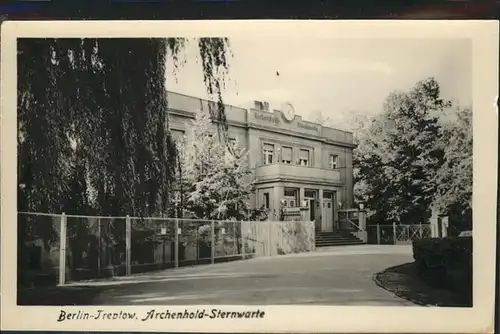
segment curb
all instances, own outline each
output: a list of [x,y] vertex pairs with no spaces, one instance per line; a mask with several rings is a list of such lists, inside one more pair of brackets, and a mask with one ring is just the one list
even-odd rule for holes
[[432,305],[429,305],[420,301],[416,300],[413,299],[400,292],[391,290],[380,281],[378,277],[383,274],[395,269],[398,268],[402,267],[411,263],[410,261],[410,263],[406,263],[399,265],[387,268],[380,272],[376,273],[372,276],[372,280],[376,283],[376,285],[389,292],[402,299],[404,299],[413,303],[420,306],[428,307],[432,307]]

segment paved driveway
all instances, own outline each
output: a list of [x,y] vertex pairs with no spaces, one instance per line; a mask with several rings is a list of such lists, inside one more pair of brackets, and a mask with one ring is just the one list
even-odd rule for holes
[[263,258],[220,264],[177,269],[122,278],[109,282],[95,282],[103,292],[95,298],[93,304],[110,305],[147,305],[238,304],[264,304],[269,305],[286,304],[363,305],[414,306],[414,304],[399,298],[377,286],[372,279],[373,274],[388,267],[412,261],[411,247],[403,246],[381,246],[362,245],[340,247],[309,253],[267,258]]

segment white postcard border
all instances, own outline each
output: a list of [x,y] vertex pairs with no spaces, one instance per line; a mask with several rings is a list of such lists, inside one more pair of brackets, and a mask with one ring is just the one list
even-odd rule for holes
[[[284,21],[52,21],[13,21],[2,24],[1,35],[1,85],[1,232],[1,322],[2,330],[155,331],[207,331],[230,332],[240,331],[263,332],[428,332],[489,332],[493,330],[496,241],[497,145],[498,117],[495,101],[498,91],[498,21]],[[16,306],[16,217],[17,197],[16,158],[17,152],[16,117],[16,38],[23,37],[159,37],[242,36],[251,34],[253,39],[260,34],[281,36],[300,35],[309,38],[465,38],[473,40],[473,145],[474,183],[473,188],[474,250],[474,307],[468,308],[329,306],[223,306],[218,305],[178,306],[71,307],[43,306]],[[216,308],[231,311],[260,309],[265,312],[264,318],[239,320],[219,319],[132,321],[119,320],[97,321],[57,321],[61,309],[72,311],[83,310],[89,312],[104,308],[107,312],[124,311],[144,314],[153,308],[178,311]]]

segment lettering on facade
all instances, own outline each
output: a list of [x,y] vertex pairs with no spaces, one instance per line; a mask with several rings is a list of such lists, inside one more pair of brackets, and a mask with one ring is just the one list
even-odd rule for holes
[[[253,113],[255,119],[268,122],[273,124],[276,126],[280,125],[281,123],[278,117],[274,116],[275,115],[264,114],[256,112]],[[311,131],[319,132],[319,128],[313,125],[312,125],[299,121],[298,123],[297,121],[297,126],[299,129]]]
[[265,121],[278,125],[280,124],[280,122],[278,118],[272,115],[268,115],[262,114],[255,112],[254,115],[255,118],[261,120]]
[[318,128],[314,126],[304,123],[300,122],[299,122],[298,123],[298,127],[306,130],[310,130],[318,132]]

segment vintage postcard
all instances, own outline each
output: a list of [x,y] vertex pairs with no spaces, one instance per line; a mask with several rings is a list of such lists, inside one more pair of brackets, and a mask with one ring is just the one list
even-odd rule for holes
[[485,333],[493,331],[498,133],[498,22],[490,21],[98,21],[4,22],[1,31],[1,329],[18,330],[284,332],[464,332]]

